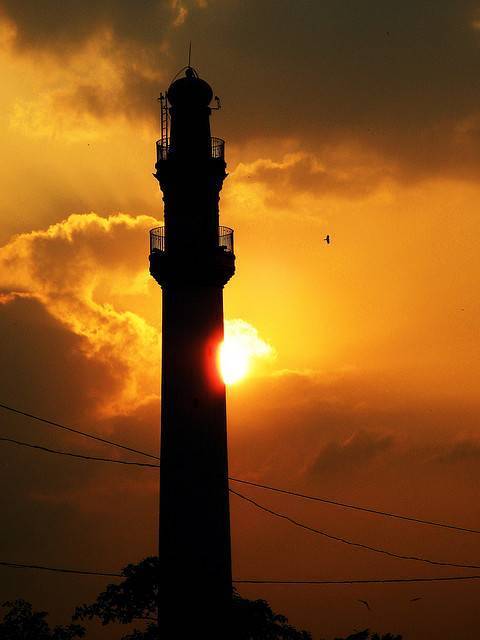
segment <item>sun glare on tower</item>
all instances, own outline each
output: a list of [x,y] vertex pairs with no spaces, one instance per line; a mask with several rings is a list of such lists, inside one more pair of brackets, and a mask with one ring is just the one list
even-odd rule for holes
[[240,381],[246,377],[250,372],[253,364],[255,360],[274,356],[274,349],[259,337],[258,332],[252,325],[240,319],[225,321],[225,338],[220,347],[219,356],[220,371],[225,384],[230,385]]

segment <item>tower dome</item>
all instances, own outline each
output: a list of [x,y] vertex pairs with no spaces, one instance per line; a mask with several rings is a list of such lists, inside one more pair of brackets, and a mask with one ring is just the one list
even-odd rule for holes
[[208,107],[213,97],[213,90],[207,82],[199,78],[195,71],[190,67],[186,68],[185,76],[174,81],[170,86],[167,92],[168,99],[172,107],[181,107],[185,106],[192,107]]

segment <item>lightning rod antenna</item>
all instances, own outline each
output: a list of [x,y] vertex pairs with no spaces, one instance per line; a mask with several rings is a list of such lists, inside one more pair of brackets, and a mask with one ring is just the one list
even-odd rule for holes
[[190,40],[189,47],[188,63],[188,67],[192,66],[191,65],[191,52],[192,44]]

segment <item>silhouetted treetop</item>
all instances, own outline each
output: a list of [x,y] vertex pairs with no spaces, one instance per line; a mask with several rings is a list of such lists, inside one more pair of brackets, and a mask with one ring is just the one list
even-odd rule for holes
[[[104,625],[114,622],[124,624],[130,624],[143,621],[144,628],[140,630],[136,629],[123,636],[122,640],[158,640],[159,632],[157,621],[158,612],[157,608],[159,591],[158,584],[160,570],[158,557],[148,557],[136,565],[130,564],[121,571],[124,578],[119,584],[111,584],[99,595],[94,603],[89,605],[84,604],[76,609],[74,619],[98,619]],[[228,640],[311,640],[311,633],[297,629],[288,623],[288,618],[274,612],[264,599],[250,600],[243,598],[234,590],[232,612]],[[336,640],[402,640],[402,636],[389,634],[380,635],[367,629]],[[190,615],[189,599],[194,600],[196,591],[192,585],[185,584],[184,616]],[[198,619],[198,637],[208,636],[208,629],[202,628],[202,620]]]
[[288,619],[284,616],[273,612],[269,604],[264,600],[251,600],[245,599],[234,592],[233,603],[232,626],[232,638],[235,640],[311,640],[312,636],[309,632],[303,630],[299,630],[288,624]]
[[[148,557],[136,565],[129,565],[121,572],[125,578],[120,584],[110,584],[97,598],[93,604],[77,607],[74,619],[98,619],[105,625],[111,622],[127,624],[142,620],[148,622],[145,630],[135,630],[123,636],[123,640],[158,640],[157,611],[159,564],[158,557]],[[287,618],[273,612],[267,601],[261,600],[252,601],[243,598],[234,591],[229,639],[234,640],[311,640],[311,635],[305,631],[300,631],[288,624]],[[195,598],[195,591],[186,584],[186,594],[190,593],[190,598]],[[185,615],[189,614],[188,598],[185,602]],[[198,621],[200,637],[202,630],[202,620]]]
[[121,583],[108,585],[105,591],[99,594],[96,601],[90,605],[83,605],[76,608],[74,619],[89,619],[98,618],[105,625],[111,622],[126,624],[130,623],[137,619],[151,619],[156,621],[158,597],[158,577],[159,573],[158,558],[154,557],[148,557],[137,564],[129,564],[121,571],[125,579]]
[[352,634],[345,638],[337,638],[334,640],[402,640],[402,635],[394,635],[389,633],[382,635],[375,633],[371,633],[369,629],[366,629]]
[[81,625],[73,624],[66,626],[57,626],[51,630],[46,620],[47,612],[33,612],[32,605],[24,600],[19,599],[11,602],[6,602],[1,605],[4,608],[9,609],[4,613],[2,622],[0,622],[0,636],[1,640],[70,640],[74,638],[85,636],[85,630]]

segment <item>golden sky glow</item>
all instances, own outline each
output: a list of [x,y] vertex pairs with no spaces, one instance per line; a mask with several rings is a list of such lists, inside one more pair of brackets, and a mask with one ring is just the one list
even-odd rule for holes
[[[473,2],[314,2],[309,0],[116,2],[101,0],[90,5],[66,3],[7,0],[0,10],[0,43],[2,166],[0,177],[0,269],[1,401],[153,451],[158,447],[161,307],[159,287],[148,274],[148,229],[162,223],[162,199],[152,173],[158,118],[156,97],[185,62],[188,41],[193,40],[193,62],[222,99],[223,108],[213,116],[214,135],[225,138],[229,176],[221,194],[221,223],[234,228],[238,272],[225,289],[225,380],[242,382],[228,388],[230,466],[232,475],[477,528],[480,395],[479,285],[480,115],[478,6]],[[4,446],[1,480],[15,495],[2,509],[11,529],[2,531],[2,554],[12,559],[114,570],[155,551],[157,479],[146,471],[114,470],[44,457]],[[476,615],[473,585],[423,586],[421,608],[406,604],[418,594],[409,587],[320,590],[245,588],[244,595],[267,598],[296,623],[328,639],[364,627],[401,633],[411,640],[439,635],[473,640]],[[231,499],[235,575],[244,577],[333,578],[434,574],[432,568],[382,559],[291,530]],[[476,560],[475,540],[380,521],[261,494],[257,499],[328,531],[401,551],[464,562]],[[1,585],[1,598],[28,597],[61,618],[97,592],[101,584],[58,582],[56,577],[11,575]],[[52,446],[105,454],[104,449],[39,429],[20,419],[2,416],[4,434]],[[357,606],[356,597],[376,603],[372,615]]]

